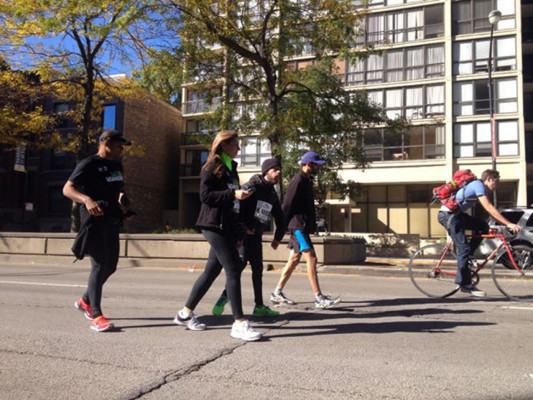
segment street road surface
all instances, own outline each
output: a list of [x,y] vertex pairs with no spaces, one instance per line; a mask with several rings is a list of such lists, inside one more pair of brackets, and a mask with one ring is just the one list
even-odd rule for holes
[[[290,308],[283,307],[279,317],[251,322],[265,335],[263,341],[248,343],[230,338],[231,319],[229,304],[224,315],[216,317],[209,314],[226,281],[222,274],[195,311],[209,328],[203,332],[192,332],[172,323],[175,313],[182,306],[199,271],[185,268],[120,268],[104,288],[103,310],[118,327],[114,332],[98,333],[89,329],[89,322],[72,305],[84,290],[89,268],[75,265],[37,265],[28,260],[25,265],[0,264],[0,399],[143,399],[307,399],[533,399],[533,304],[509,302],[502,297],[488,278],[479,285],[490,294],[486,300],[473,300],[460,293],[446,301],[434,301],[421,296],[407,278],[319,274],[324,293],[343,296],[337,309],[320,311],[314,309],[312,292],[305,274],[296,273],[289,282],[284,293],[300,303]],[[249,267],[242,277],[245,313],[251,313],[254,303]],[[265,300],[277,282],[279,271],[265,272],[264,283]]]

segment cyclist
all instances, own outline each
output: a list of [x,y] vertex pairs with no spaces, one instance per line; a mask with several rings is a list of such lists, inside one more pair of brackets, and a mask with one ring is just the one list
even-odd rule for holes
[[487,189],[493,191],[498,187],[500,176],[499,171],[488,169],[482,173],[480,180],[475,180],[469,183],[463,188],[456,193],[455,198],[459,206],[459,210],[455,212],[451,212],[444,204],[439,211],[438,216],[439,223],[444,226],[456,246],[457,256],[457,272],[455,281],[460,287],[461,291],[476,297],[483,297],[487,294],[480,290],[472,283],[468,265],[470,256],[481,242],[482,238],[472,238],[469,244],[465,235],[465,230],[471,230],[476,234],[484,234],[488,232],[489,228],[488,224],[484,221],[477,219],[466,213],[466,211],[475,206],[478,201],[488,213],[489,215],[515,233],[521,231],[521,227],[508,221],[494,206],[490,201],[487,195]]

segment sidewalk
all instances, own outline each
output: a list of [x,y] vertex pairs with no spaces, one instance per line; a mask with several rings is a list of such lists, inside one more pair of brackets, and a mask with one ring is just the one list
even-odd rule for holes
[[[408,267],[409,259],[399,258],[371,257],[367,257],[365,263],[361,264],[347,265],[318,265],[318,272],[326,273],[352,275],[383,276],[408,276]],[[89,256],[73,264],[74,256],[53,256],[0,254],[0,264],[9,264],[11,265],[22,264],[65,266],[73,265],[90,267]],[[134,268],[138,267],[149,268],[171,268],[201,270],[205,265],[197,260],[177,260],[158,258],[145,258],[141,259],[135,258],[120,258],[118,268]],[[264,265],[265,272],[281,270],[284,266],[284,262],[265,262]],[[296,271],[302,272],[306,271],[306,264],[301,262]]]

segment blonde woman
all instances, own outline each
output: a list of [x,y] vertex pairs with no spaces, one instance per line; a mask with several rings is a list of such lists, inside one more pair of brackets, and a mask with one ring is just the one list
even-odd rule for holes
[[204,271],[196,281],[186,302],[184,307],[178,312],[174,320],[175,324],[187,326],[189,330],[206,330],[206,325],[199,322],[193,311],[224,267],[226,277],[226,287],[235,321],[232,327],[231,337],[248,341],[259,340],[262,335],[251,327],[243,315],[241,287],[240,279],[242,270],[242,262],[237,251],[246,233],[246,228],[241,221],[240,202],[250,196],[249,191],[240,189],[237,168],[237,163],[233,160],[240,149],[238,136],[235,131],[223,130],[217,134],[212,144],[208,158],[201,172],[200,192],[201,208],[196,225],[201,229],[204,236],[210,245],[209,255]]

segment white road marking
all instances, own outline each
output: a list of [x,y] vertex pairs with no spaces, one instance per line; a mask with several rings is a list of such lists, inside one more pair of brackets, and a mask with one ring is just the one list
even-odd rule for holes
[[502,306],[502,308],[507,309],[524,310],[526,310],[533,311],[533,306],[528,307],[524,306]]
[[31,282],[11,281],[0,281],[0,283],[9,284],[29,285],[44,286],[65,287],[83,288],[87,287],[86,285],[70,284],[49,283],[35,282]]

